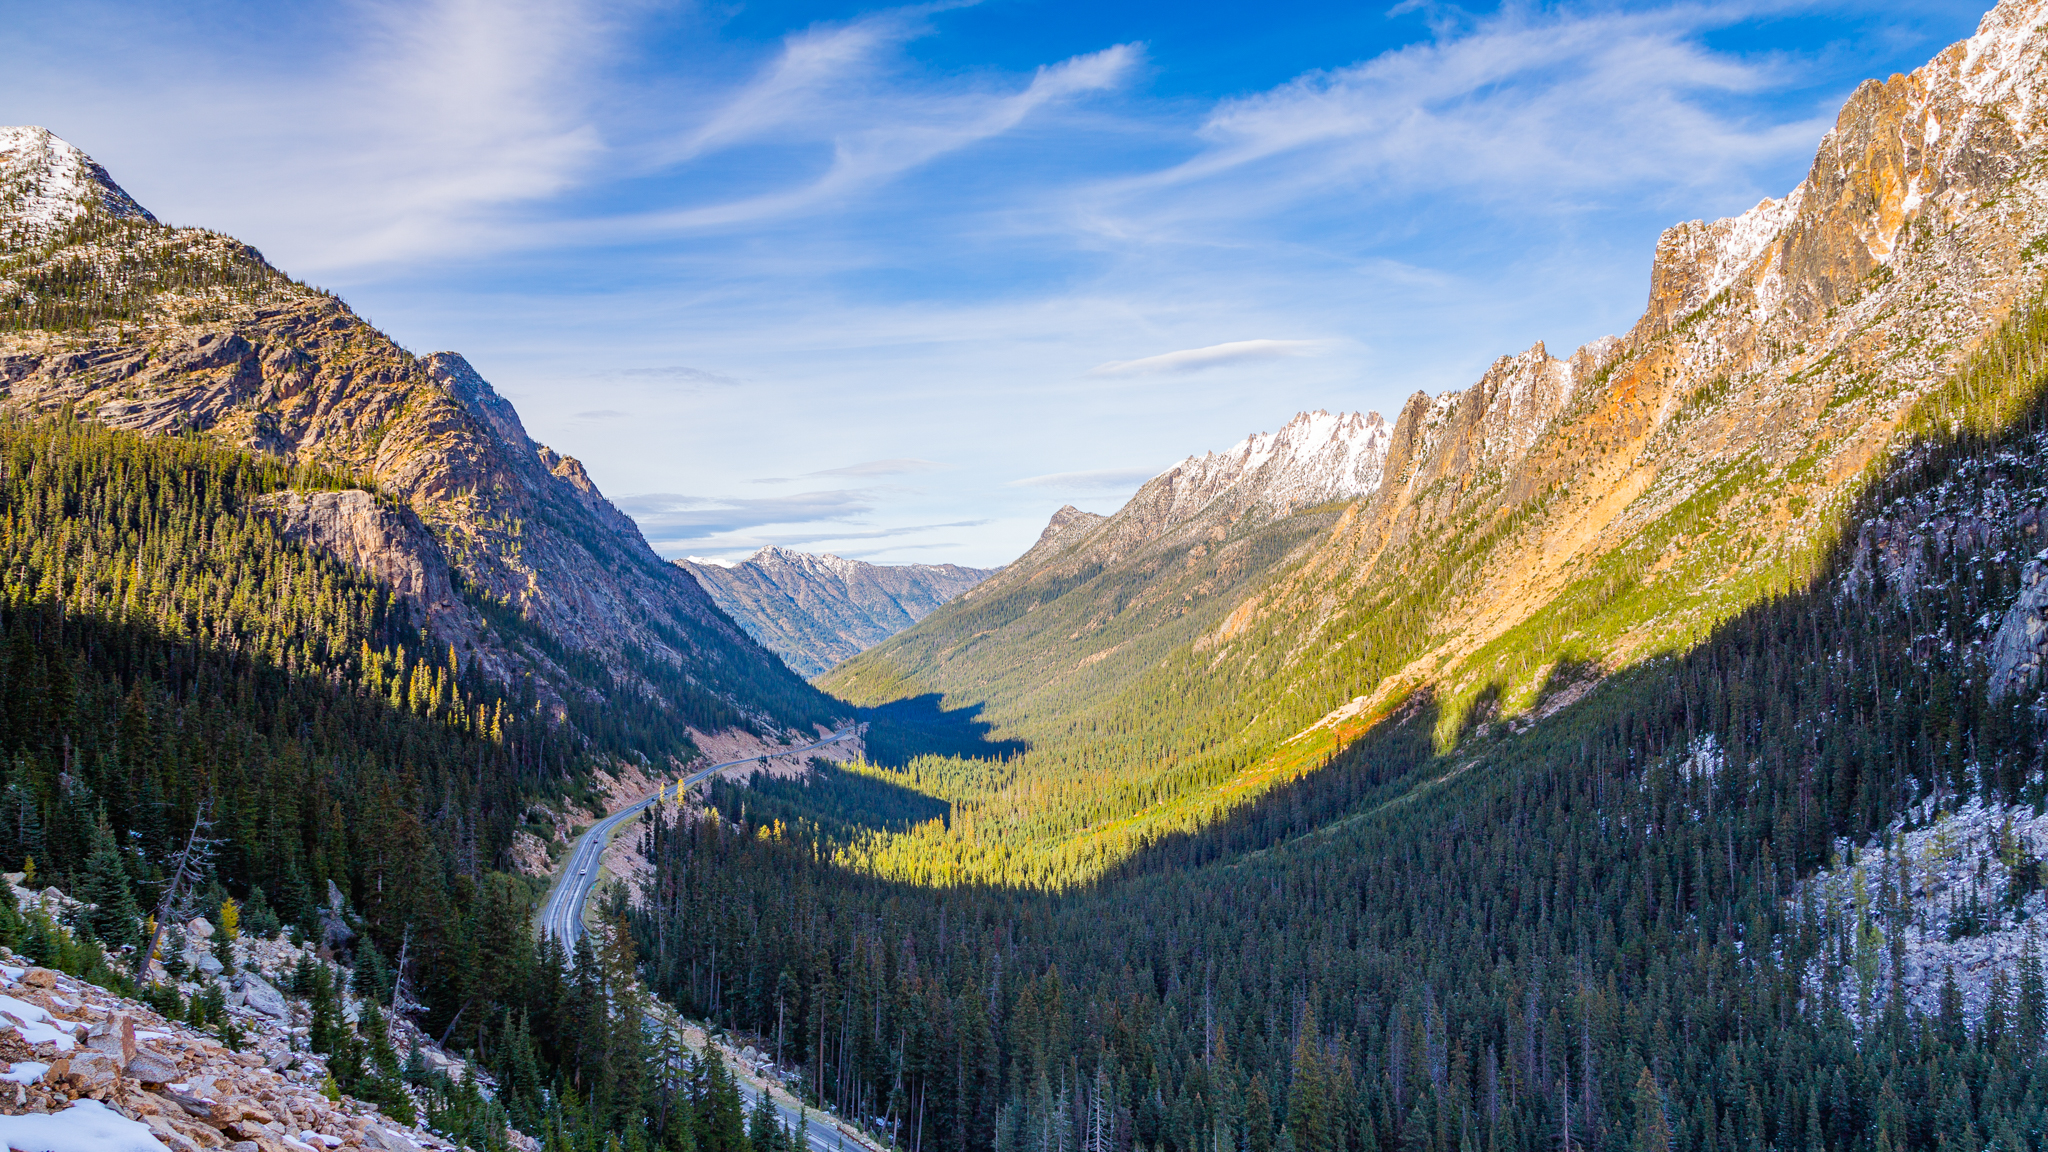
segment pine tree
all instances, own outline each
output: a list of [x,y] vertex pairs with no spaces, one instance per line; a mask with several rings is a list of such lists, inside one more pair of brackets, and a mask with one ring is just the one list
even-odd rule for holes
[[77,890],[78,898],[93,907],[84,916],[85,923],[97,938],[113,947],[136,946],[140,938],[140,913],[117,842],[102,808],[92,825],[91,848]]

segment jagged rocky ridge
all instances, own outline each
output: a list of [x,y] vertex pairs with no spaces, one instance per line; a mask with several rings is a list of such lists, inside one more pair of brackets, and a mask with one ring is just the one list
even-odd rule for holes
[[[1335,519],[1332,505],[1378,488],[1390,431],[1378,413],[1300,413],[1276,431],[1252,434],[1224,451],[1192,456],[1147,481],[1123,508],[1106,517],[1063,506],[1026,554],[962,596],[959,606],[919,632],[918,649],[945,648],[976,661],[976,689],[1005,702],[1065,690],[1099,693],[1137,661],[1147,661],[1217,622],[1213,613]],[[893,676],[893,656],[887,669],[856,666],[831,682],[864,696],[863,675]],[[1014,656],[1019,646],[1032,649],[1025,659]]]
[[799,675],[811,677],[916,623],[942,604],[987,578],[994,571],[949,564],[877,565],[827,554],[811,554],[771,546],[734,565],[688,559],[675,562],[703,586],[716,604],[753,637],[781,657]]
[[458,354],[415,356],[366,323],[337,298],[291,281],[246,245],[204,230],[160,226],[82,152],[40,128],[0,128],[0,410],[20,414],[67,413],[146,433],[199,432],[224,442],[362,476],[377,492],[288,494],[272,503],[280,529],[391,581],[430,636],[505,684],[530,675],[541,700],[624,692],[691,710],[702,723],[797,728],[828,718],[831,707],[722,614],[695,581],[655,556],[634,525],[598,491],[579,463],[531,440],[512,407]]
[[[1255,503],[1205,488],[1189,464],[1153,482],[1110,520],[1033,556],[822,681],[858,702],[935,689],[960,705],[984,700],[997,729],[1057,745],[1061,774],[1108,768],[1117,754],[1080,720],[1058,732],[1030,723],[1033,685],[1064,685],[1106,724],[1147,726],[1165,776],[1229,778],[1299,737],[1341,741],[1410,700],[1434,700],[1443,740],[1455,739],[1473,706],[1513,715],[1546,700],[1560,671],[1611,668],[1689,643],[1757,598],[1805,578],[1833,541],[1840,516],[1866,477],[1889,457],[1916,413],[2015,307],[2040,295],[2048,252],[2046,3],[2010,0],[1986,15],[1977,33],[1910,74],[1864,83],[1847,102],[1798,188],[1732,219],[1676,225],[1659,238],[1647,311],[1631,330],[1554,358],[1542,344],[1498,362],[1470,389],[1409,399],[1386,432],[1377,482],[1325,523],[1306,525],[1257,580],[1209,581],[1208,556],[1276,536],[1302,515],[1259,521]],[[1187,722],[1146,701],[1177,700],[1206,719],[1201,734],[1180,735]],[[1122,844],[1143,841],[1130,822],[1114,831]],[[1194,635],[1170,622],[1176,614],[1201,623]]]

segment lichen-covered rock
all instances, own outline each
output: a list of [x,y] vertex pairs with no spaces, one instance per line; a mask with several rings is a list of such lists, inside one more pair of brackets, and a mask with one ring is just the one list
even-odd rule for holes
[[139,1052],[124,1065],[124,1074],[145,1085],[162,1084],[178,1080],[181,1074],[178,1064],[152,1052]]
[[290,1014],[289,1006],[282,993],[259,976],[252,973],[242,973],[237,982],[237,988],[243,998],[243,1003],[250,1009],[279,1020],[288,1019]]

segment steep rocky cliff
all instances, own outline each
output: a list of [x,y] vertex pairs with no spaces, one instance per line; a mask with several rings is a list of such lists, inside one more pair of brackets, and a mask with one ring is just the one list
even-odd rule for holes
[[737,565],[683,559],[676,563],[695,577],[718,606],[800,675],[813,676],[918,622],[942,604],[984,580],[994,571],[949,564],[876,565],[827,554],[811,554],[768,546]]
[[[1429,703],[1445,743],[1479,720],[1557,705],[1560,684],[1685,645],[1758,598],[1805,580],[1843,531],[1842,516],[1872,474],[1912,437],[1996,418],[2004,399],[1988,381],[2029,379],[2036,368],[2000,362],[1966,373],[1974,358],[2006,356],[1985,338],[2041,297],[2048,250],[2048,2],[2008,0],[1985,17],[1977,33],[1911,74],[1863,84],[1847,102],[1798,188],[1732,219],[1675,225],[1656,245],[1647,310],[1632,329],[1556,359],[1539,343],[1460,392],[1411,398],[1385,433],[1374,484],[1358,483],[1340,517],[1210,493],[1196,460],[1153,482],[1111,520],[1017,566],[822,681],[857,700],[938,689],[957,707],[986,701],[994,735],[1032,741],[1035,752],[986,803],[1013,816],[1029,803],[1099,805],[1100,780],[1144,747],[1131,804],[1179,795],[1178,828],[1200,818],[1185,795],[1202,780],[1217,811],[1316,761],[1404,703]],[[1227,550],[1262,511],[1268,540],[1311,518],[1260,578],[1217,585],[1162,579]],[[1113,855],[1152,834],[1142,813],[1072,849]],[[1062,685],[1078,712],[1048,722],[1034,685]],[[1177,609],[1203,622],[1193,635],[1168,622]]]
[[829,718],[834,707],[728,620],[695,581],[654,555],[631,521],[599,494],[579,463],[531,440],[513,408],[457,354],[415,356],[366,323],[338,299],[290,280],[248,246],[203,229],[162,227],[80,151],[40,128],[0,128],[0,409],[20,415],[69,415],[154,434],[194,433],[360,478],[376,495],[319,493],[273,503],[280,527],[394,583],[435,638],[509,685],[531,672],[540,698],[633,701],[677,710],[702,729],[736,724],[800,729]]

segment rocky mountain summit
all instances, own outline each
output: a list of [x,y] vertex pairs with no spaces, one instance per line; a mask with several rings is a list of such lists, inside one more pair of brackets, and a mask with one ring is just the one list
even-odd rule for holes
[[397,345],[332,296],[292,281],[246,245],[204,230],[161,226],[82,152],[39,127],[0,129],[0,410],[27,415],[64,414],[152,434],[195,433],[359,480],[362,491],[290,493],[272,503],[279,529],[389,580],[434,639],[503,684],[532,681],[541,700],[588,703],[645,701],[679,711],[701,729],[729,726],[804,727],[831,709],[716,608],[697,582],[655,556],[632,522],[599,493],[579,462],[532,440],[515,411],[460,355],[418,356]]
[[690,559],[675,562],[698,580],[720,608],[800,675],[811,677],[918,622],[939,606],[987,578],[994,571],[949,564],[877,565],[826,554],[813,554],[768,546],[740,563],[730,565]]
[[106,170],[77,148],[41,127],[0,127],[0,242],[10,246],[46,239],[83,214],[96,211],[116,219],[155,223],[155,218],[114,183]]

